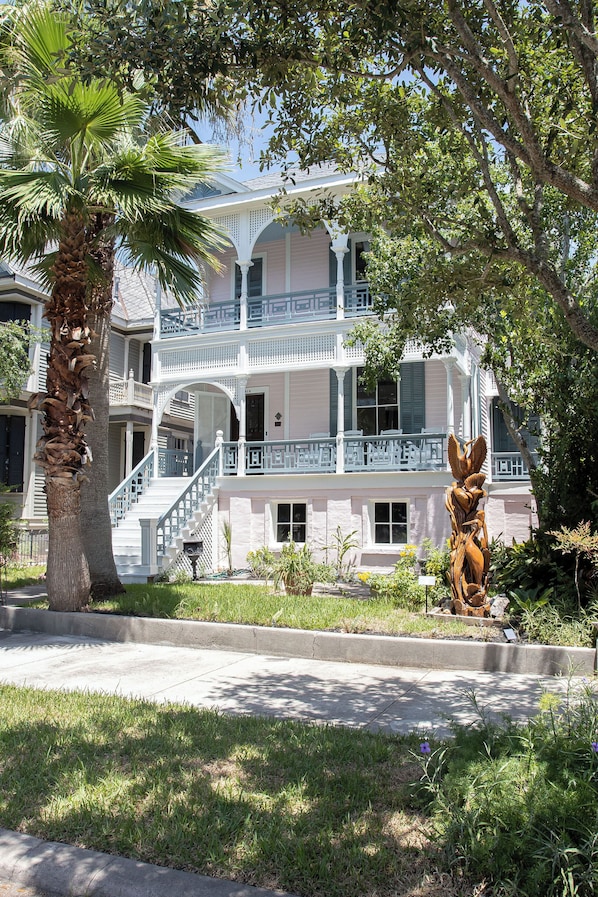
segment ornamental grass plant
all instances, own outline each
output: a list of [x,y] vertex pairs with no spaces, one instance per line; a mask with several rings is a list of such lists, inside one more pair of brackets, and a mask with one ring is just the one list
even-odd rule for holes
[[431,750],[428,742],[420,745],[424,775],[418,789],[435,821],[437,842],[443,849],[448,865],[487,883],[487,889],[479,892],[499,897],[592,897],[598,893],[598,691],[596,681],[570,680],[566,698],[545,692],[540,702],[540,713],[526,725],[516,725],[509,720],[492,721],[482,709],[477,727],[454,729],[454,739]]

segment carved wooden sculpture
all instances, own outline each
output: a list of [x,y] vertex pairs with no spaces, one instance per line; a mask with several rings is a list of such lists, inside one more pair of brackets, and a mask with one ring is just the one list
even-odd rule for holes
[[479,501],[488,494],[482,487],[486,476],[479,471],[486,457],[487,448],[484,437],[480,436],[465,443],[463,452],[455,435],[450,433],[448,443],[448,456],[451,469],[456,481],[447,489],[446,506],[451,518],[452,530],[450,541],[451,564],[450,573],[452,597],[451,609],[454,614],[473,616],[489,616],[490,604],[487,594],[489,561],[490,557],[484,511],[478,508]]

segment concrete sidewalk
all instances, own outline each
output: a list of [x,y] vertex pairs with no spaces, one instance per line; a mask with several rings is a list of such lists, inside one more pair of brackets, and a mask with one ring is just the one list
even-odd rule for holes
[[[552,677],[465,670],[445,670],[334,662],[304,658],[261,655],[251,652],[168,646],[45,633],[0,631],[0,682],[44,688],[120,694],[160,702],[181,702],[198,707],[217,708],[227,713],[270,716],[353,727],[375,731],[404,733],[415,730],[424,736],[449,734],[449,719],[465,725],[477,719],[470,694],[489,712],[523,720],[536,712],[542,690],[565,691],[566,680]],[[185,873],[59,844],[50,843],[0,829],[0,897],[5,884],[10,897],[16,897],[21,886],[34,889],[21,897],[176,897],[272,897],[273,892],[235,883]]]
[[368,664],[335,662],[285,657],[272,657],[242,652],[174,647],[45,634],[0,630],[0,681],[40,688],[110,693],[162,702],[181,702],[198,707],[218,709],[227,713],[288,718],[403,734],[415,730],[428,734],[448,735],[450,718],[464,725],[477,719],[470,695],[474,690],[478,702],[496,714],[508,713],[515,719],[525,719],[537,710],[539,696],[544,689],[564,689],[565,679],[514,674],[445,670],[400,668]]

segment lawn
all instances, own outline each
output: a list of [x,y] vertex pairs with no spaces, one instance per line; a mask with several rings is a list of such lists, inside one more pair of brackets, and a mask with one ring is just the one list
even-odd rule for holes
[[308,897],[389,897],[399,895],[454,895],[471,893],[458,878],[437,871],[441,858],[430,840],[430,821],[413,800],[412,784],[420,778],[419,739],[266,719],[232,717],[179,705],[161,706],[109,696],[42,692],[9,686],[0,686],[0,825],[17,831],[182,869],[290,891]]
[[39,583],[45,573],[45,565],[23,565],[11,563],[3,567],[1,571],[2,588],[18,588]]
[[541,697],[538,716],[525,725],[490,721],[481,707],[477,726],[455,727],[455,738],[444,742],[288,721],[229,716],[184,705],[160,705],[113,696],[41,691],[0,685],[0,826],[38,836],[188,871],[289,891],[304,897],[544,897],[590,897],[598,892],[598,695],[594,682],[572,682],[565,700],[547,693]]
[[357,633],[364,632],[398,635],[420,635],[428,637],[491,637],[492,631],[454,621],[440,621],[396,607],[392,602],[378,598],[343,597],[336,594],[315,594],[311,596],[288,596],[271,588],[255,584],[213,583],[167,583],[127,586],[126,593],[106,601],[94,602],[91,609],[123,614],[297,628],[311,630],[327,630]]

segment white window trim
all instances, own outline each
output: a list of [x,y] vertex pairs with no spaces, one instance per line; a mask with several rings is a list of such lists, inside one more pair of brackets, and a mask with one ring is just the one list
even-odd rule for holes
[[[358,365],[351,369],[353,377],[352,392],[353,401],[352,416],[353,429],[357,428],[357,419],[358,407],[366,407],[364,406],[358,406],[358,400],[359,372],[359,368],[363,368],[363,365]],[[400,427],[401,413],[400,377],[395,378],[397,393],[397,401],[396,405],[397,409],[397,417],[398,427]],[[379,406],[376,397],[376,404],[374,407],[378,408]]]
[[287,499],[278,499],[269,503],[270,527],[270,531],[271,537],[270,546],[279,551],[286,542],[278,542],[276,538],[278,521],[278,507],[283,504],[297,505],[302,503],[306,508],[306,524],[305,522],[306,532],[305,543],[296,543],[300,545],[309,544],[309,536],[311,528],[311,520],[312,516],[311,509],[311,502],[301,498],[289,498]]
[[[368,538],[367,549],[374,549],[378,552],[396,553],[399,548],[411,543],[411,504],[410,499],[403,497],[395,497],[390,499],[379,498],[370,500],[367,507],[368,519],[368,525],[367,530]],[[386,504],[397,503],[402,503],[406,505],[407,532],[405,542],[391,543],[379,543],[375,542],[375,505],[384,503]]]

